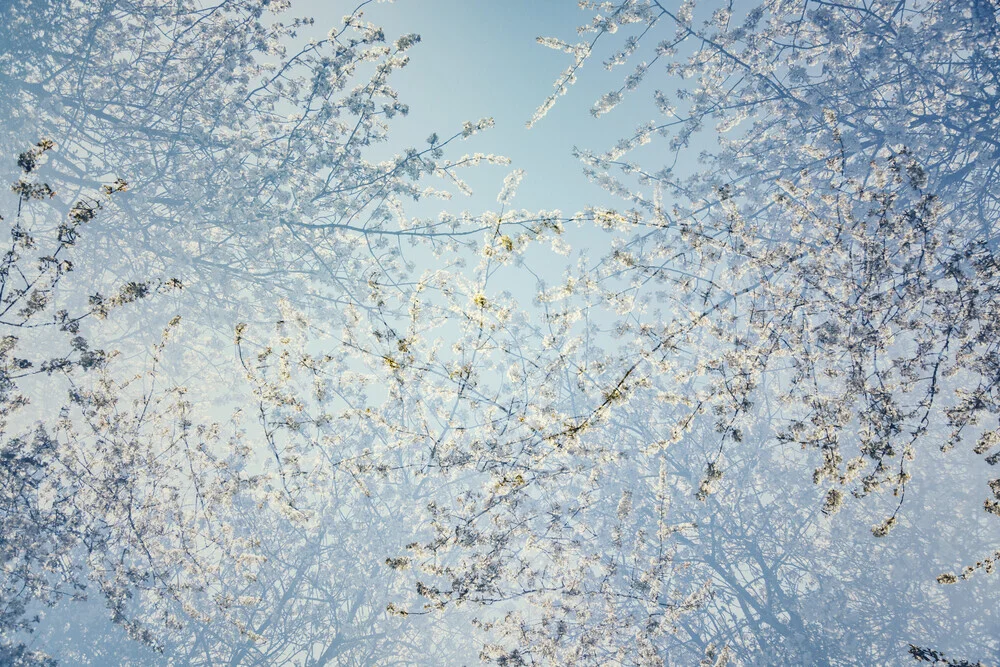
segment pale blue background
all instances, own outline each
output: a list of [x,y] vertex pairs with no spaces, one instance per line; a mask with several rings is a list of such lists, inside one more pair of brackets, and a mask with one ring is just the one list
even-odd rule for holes
[[[624,69],[608,72],[601,67],[602,51],[582,69],[578,83],[532,131],[525,128],[525,123],[551,92],[556,79],[571,62],[573,56],[536,44],[538,36],[555,36],[571,43],[583,40],[572,28],[588,20],[588,13],[579,9],[576,0],[399,0],[393,3],[371,3],[364,8],[366,19],[384,28],[388,41],[411,31],[421,35],[422,42],[410,50],[411,64],[391,79],[402,100],[411,107],[408,117],[394,120],[390,140],[393,149],[421,145],[432,131],[443,137],[461,129],[462,122],[492,115],[496,127],[465,142],[456,151],[504,154],[527,173],[512,205],[529,209],[559,209],[568,215],[589,204],[621,207],[621,202],[587,180],[578,161],[570,154],[574,146],[604,151],[640,123],[652,119],[651,108],[636,112],[634,103],[598,120],[590,115],[590,107],[600,95],[619,86],[627,73]],[[509,168],[496,167],[464,172],[476,191],[474,199],[459,198],[448,208],[495,209],[500,182]],[[323,34],[356,4],[309,0],[293,4],[292,15],[313,15],[317,35]]]

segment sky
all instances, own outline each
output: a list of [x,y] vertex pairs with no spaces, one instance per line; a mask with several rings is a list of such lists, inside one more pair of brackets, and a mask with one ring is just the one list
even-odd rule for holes
[[[529,130],[525,125],[572,61],[572,55],[540,45],[538,37],[557,37],[570,44],[592,39],[592,35],[579,36],[575,29],[593,16],[579,9],[577,0],[397,0],[370,3],[363,9],[365,20],[382,27],[389,44],[402,34],[418,33],[422,41],[407,52],[411,62],[389,80],[410,112],[391,121],[388,143],[374,152],[379,157],[401,153],[407,147],[424,147],[432,132],[446,138],[460,131],[464,122],[492,116],[495,126],[449,148],[446,156],[453,159],[468,153],[500,154],[512,160],[509,166],[482,165],[458,173],[475,191],[467,197],[448,184],[455,197],[449,202],[433,199],[407,204],[406,215],[435,219],[440,212],[477,214],[498,209],[497,198],[505,176],[516,168],[526,173],[509,208],[533,211],[560,211],[566,218],[589,206],[619,209],[628,208],[623,201],[587,179],[573,147],[602,152],[657,115],[650,90],[639,90],[629,103],[598,119],[589,112],[595,101],[608,91],[618,89],[627,72],[622,69],[607,71],[601,64],[620,39],[608,40],[580,70],[578,80],[539,123]],[[609,242],[608,232],[591,225],[580,227],[569,225],[560,240],[575,252],[563,258],[538,249],[546,258],[532,262],[532,273],[508,266],[490,287],[499,287],[527,305],[537,294],[537,278],[549,285],[558,284],[575,263],[578,251],[592,258],[604,256]],[[358,5],[355,1],[306,0],[294,3],[286,16],[309,16],[316,20],[311,32],[299,36],[322,38]],[[422,250],[412,249],[409,259],[424,263],[416,254]],[[439,188],[443,183],[430,181],[426,183]]]
[[[553,83],[570,62],[571,55],[540,46],[535,38],[554,35],[574,44],[579,39],[572,29],[588,18],[572,0],[399,0],[392,3],[372,4],[365,8],[366,19],[383,27],[388,41],[411,31],[421,35],[421,42],[409,52],[412,62],[392,79],[402,101],[410,105],[409,116],[394,122],[389,139],[394,148],[422,144],[433,131],[446,137],[461,129],[463,122],[492,116],[496,127],[469,140],[459,151],[503,154],[513,160],[510,168],[489,168],[481,175],[466,174],[477,191],[474,199],[455,202],[461,206],[493,208],[503,175],[511,168],[521,168],[527,172],[513,204],[520,208],[576,212],[582,202],[619,207],[621,203],[587,180],[572,150],[583,136],[587,140],[580,148],[605,149],[640,122],[648,120],[624,108],[614,120],[593,118],[588,110],[599,96],[620,84],[623,72],[605,72],[596,61],[587,64],[579,81],[539,125],[529,131],[524,125],[553,89]],[[323,34],[353,8],[354,0],[349,3],[310,0],[293,6],[293,13],[314,16],[318,34]]]

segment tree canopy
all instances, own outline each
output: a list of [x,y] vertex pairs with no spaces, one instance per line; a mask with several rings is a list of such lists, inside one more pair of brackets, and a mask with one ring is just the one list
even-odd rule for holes
[[0,5],[0,176],[13,184],[0,209],[9,237],[0,273],[0,664],[302,664],[703,665],[1000,664],[997,569],[1000,503],[1000,267],[998,261],[1000,10],[987,0],[763,0],[565,2],[565,33],[538,38],[539,69],[548,46],[568,60],[523,132],[557,132],[598,62],[619,81],[589,111],[622,139],[610,146],[581,134],[571,159],[605,194],[580,193],[574,212],[514,207],[522,183],[560,181],[490,149],[491,117],[421,131],[424,142],[401,142],[409,107],[396,83],[421,74],[411,59],[431,38],[388,33],[376,22],[412,10],[364,1],[331,27],[300,15],[316,8],[271,0],[31,0]]

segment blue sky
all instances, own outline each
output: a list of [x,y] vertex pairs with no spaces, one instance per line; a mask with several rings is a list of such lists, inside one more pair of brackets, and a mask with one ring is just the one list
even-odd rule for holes
[[[392,79],[403,101],[410,105],[409,117],[394,122],[389,147],[395,151],[410,145],[421,145],[432,131],[446,137],[461,128],[462,122],[492,115],[497,126],[465,143],[458,151],[504,154],[528,172],[513,203],[518,208],[560,210],[569,214],[588,204],[621,205],[584,177],[579,163],[571,154],[574,145],[601,150],[611,145],[644,119],[623,109],[597,120],[588,111],[596,98],[619,84],[624,72],[605,72],[596,59],[586,65],[578,82],[541,123],[529,131],[524,124],[552,90],[553,82],[569,63],[571,56],[536,44],[536,36],[557,36],[568,42],[579,41],[573,29],[588,18],[574,0],[398,0],[393,3],[370,4],[365,11],[367,20],[382,26],[390,40],[403,33],[417,32],[423,41],[410,51],[411,64]],[[456,201],[455,207],[473,210],[493,207],[506,168],[489,168],[476,175],[468,174],[477,196]],[[354,7],[352,3],[311,0],[293,5],[293,14],[314,16],[317,30],[324,33]]]

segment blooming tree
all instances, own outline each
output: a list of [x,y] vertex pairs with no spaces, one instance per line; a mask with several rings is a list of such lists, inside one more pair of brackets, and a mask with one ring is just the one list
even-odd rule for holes
[[[605,68],[632,67],[622,84],[595,102],[592,115],[603,117],[647,87],[661,116],[604,151],[577,151],[589,176],[626,202],[627,213],[608,211],[602,219],[615,235],[612,250],[569,282],[587,312],[617,306],[620,368],[607,385],[639,398],[642,385],[663,381],[671,403],[688,407],[671,427],[681,447],[697,434],[715,441],[695,495],[706,502],[719,491],[731,492],[724,476],[738,472],[748,434],[760,429],[760,405],[766,403],[774,440],[813,451],[814,482],[826,489],[821,511],[833,515],[850,495],[871,497],[880,516],[871,530],[879,538],[898,526],[912,479],[933,488],[935,476],[918,467],[957,447],[995,463],[996,413],[997,234],[996,123],[998,20],[996,7],[986,2],[767,2],[763,3],[629,1],[581,4],[594,18],[579,29],[582,41],[538,40],[573,57],[528,126],[544,126],[544,118],[603,47]],[[981,570],[993,572],[999,552],[988,551],[959,574],[942,574],[938,583],[952,583]],[[951,523],[921,499],[913,509],[916,521]],[[985,512],[996,514],[997,483],[990,480]],[[939,509],[947,509],[958,488],[944,486]],[[735,510],[718,507],[715,520]],[[774,631],[791,621],[768,623]]]
[[[179,275],[186,289],[170,301],[117,322],[121,355],[136,366],[121,366],[74,390],[77,409],[60,423],[65,440],[99,484],[84,484],[76,496],[105,530],[108,545],[95,545],[84,568],[108,599],[112,619],[158,650],[196,662],[344,661],[394,654],[435,662],[435,633],[417,634],[419,612],[435,597],[429,585],[400,578],[408,545],[430,544],[440,527],[465,522],[439,513],[468,503],[484,484],[493,486],[479,520],[493,525],[523,497],[511,469],[527,465],[573,430],[561,417],[566,397],[560,368],[574,345],[553,322],[544,334],[496,284],[537,240],[557,238],[564,220],[558,213],[518,211],[509,205],[522,173],[513,171],[500,190],[499,211],[422,220],[405,215],[402,202],[443,194],[420,183],[429,175],[466,190],[456,171],[462,167],[507,161],[491,154],[445,159],[445,149],[489,126],[488,118],[384,160],[369,157],[387,135],[389,119],[407,111],[387,82],[419,38],[408,34],[391,43],[355,9],[326,39],[291,47],[309,21],[276,22],[277,3],[237,1],[220,3],[33,3],[4,7],[3,83],[9,117],[7,140],[29,131],[45,131],[60,147],[43,171],[57,194],[100,185],[93,174],[124,174],[91,230],[79,281],[95,287],[134,274],[137,297],[149,274]],[[503,563],[497,577],[480,568],[479,541],[442,542],[457,580],[485,576],[481,591],[520,588],[511,565]],[[165,338],[149,352],[142,333],[167,318]],[[418,272],[404,249],[436,259],[434,269]],[[281,316],[274,341],[267,340],[263,319]],[[227,362],[234,328],[238,363]],[[533,448],[513,456],[521,437]],[[90,659],[69,645],[67,656]]]
[[[573,46],[553,39],[541,42],[574,53],[574,61],[531,123],[538,123],[601,42],[620,30],[632,32],[605,64],[609,69],[632,63],[635,68],[619,89],[600,98],[591,111],[601,117],[644,85],[674,80],[678,89],[653,93],[663,119],[641,127],[606,153],[579,151],[590,175],[629,201],[634,214],[607,216],[620,232],[617,245],[598,266],[607,297],[629,304],[640,312],[626,327],[644,353],[665,359],[691,356],[705,393],[698,409],[717,412],[721,457],[727,443],[735,444],[764,376],[773,374],[783,409],[780,439],[817,450],[816,483],[827,485],[826,511],[837,511],[847,490],[860,496],[886,489],[899,499],[873,531],[882,536],[894,526],[920,449],[966,447],[988,456],[994,440],[995,386],[996,267],[995,82],[998,28],[995,8],[986,2],[764,3],[750,7],[719,3],[638,1],[585,5],[599,14],[580,31],[591,39]],[[674,158],[665,165],[648,163],[642,147],[663,137]],[[677,160],[686,149],[703,145],[713,129],[719,148],[701,152],[697,168]],[[722,469],[710,462],[704,483],[707,491]],[[647,364],[628,368],[626,375],[653,373]],[[994,555],[976,565],[992,571]],[[643,318],[656,305],[665,310]]]
[[[475,121],[409,149],[390,144],[392,121],[409,109],[391,85],[420,37],[389,38],[367,19],[365,1],[322,39],[284,3],[262,0],[101,2],[34,0],[0,6],[1,147],[17,153],[24,136],[52,137],[19,156],[10,248],[0,268],[0,371],[3,595],[0,660],[48,662],[30,641],[68,661],[260,664],[725,664],[938,661],[997,650],[995,622],[980,615],[993,583],[941,588],[932,575],[990,542],[990,524],[953,508],[974,493],[968,475],[990,485],[987,513],[999,514],[1000,488],[977,462],[996,463],[997,423],[996,109],[997,10],[984,0],[681,2],[626,0],[580,3],[593,15],[578,44],[543,38],[572,59],[529,125],[544,132],[545,117],[603,48],[607,68],[634,67],[621,86],[598,100],[592,113],[609,118],[648,85],[659,117],[603,152],[577,150],[589,176],[625,201],[620,211],[581,204],[575,216],[513,207],[523,170],[509,172],[492,211],[419,217],[409,205],[467,190],[460,169],[509,161],[493,154],[452,154],[492,121]],[[505,284],[567,249],[573,223],[604,229],[609,244],[587,247],[558,284],[540,284],[533,301],[520,300]],[[72,608],[101,601],[111,623],[73,632]],[[946,584],[996,567],[989,551],[974,565],[936,580]],[[144,643],[142,657],[120,639]]]
[[[113,606],[123,602],[113,580],[130,576],[126,567],[113,561],[123,534],[142,541],[130,514],[127,523],[122,515],[132,501],[121,496],[133,479],[127,456],[112,456],[116,432],[127,424],[118,418],[101,430],[101,439],[79,438],[70,423],[93,425],[99,415],[112,418],[121,396],[107,392],[99,403],[80,376],[103,375],[111,360],[108,354],[91,346],[81,329],[87,318],[106,318],[110,311],[159,292],[181,287],[178,281],[126,283],[111,298],[93,292],[82,298],[65,284],[74,282],[73,273],[82,261],[73,250],[103,205],[99,197],[78,200],[61,221],[33,215],[32,204],[54,197],[55,192],[34,174],[54,146],[46,139],[17,157],[21,176],[11,189],[17,196],[5,225],[11,237],[0,268],[0,326],[3,330],[0,406],[0,485],[3,501],[0,559],[3,565],[0,657],[9,664],[48,664],[47,656],[7,639],[15,633],[33,631],[32,605],[84,596],[92,572]],[[124,180],[103,187],[102,199],[127,188]]]

